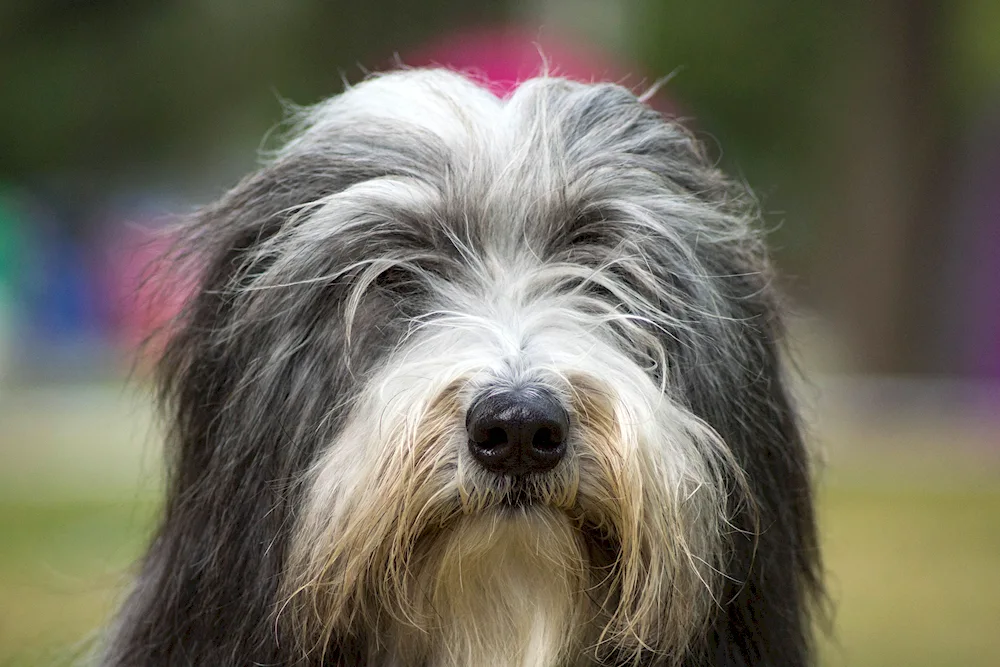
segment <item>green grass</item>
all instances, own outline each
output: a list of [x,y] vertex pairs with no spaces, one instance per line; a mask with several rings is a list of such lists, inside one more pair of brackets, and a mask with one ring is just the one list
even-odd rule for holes
[[[934,488],[925,484],[892,482],[876,484],[839,474],[821,492],[821,516],[831,595],[836,605],[836,643],[824,643],[824,665],[864,667],[995,667],[1000,651],[1000,480]],[[20,667],[67,664],[68,657],[86,650],[86,638],[105,622],[129,573],[128,566],[145,541],[155,506],[152,502],[7,501],[0,501],[0,665]]]
[[31,503],[20,501],[0,501],[0,665],[12,667],[68,664],[73,657],[83,655],[91,645],[94,631],[105,623],[128,579],[130,565],[146,540],[155,506],[153,502],[135,500],[128,502],[76,502]]
[[821,518],[830,592],[835,606],[836,643],[825,646],[826,665],[933,667],[993,667],[1000,663],[1000,513],[1000,482],[978,482],[936,489],[923,486],[893,485],[856,487],[845,484],[826,487],[821,497]]

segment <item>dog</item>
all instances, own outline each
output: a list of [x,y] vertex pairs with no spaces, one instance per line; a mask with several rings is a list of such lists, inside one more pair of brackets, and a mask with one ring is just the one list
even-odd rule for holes
[[443,70],[411,69],[376,75],[315,107],[294,111],[292,136],[262,167],[194,217],[173,260],[195,287],[164,348],[157,376],[171,459],[162,521],[98,659],[106,667],[373,666],[385,667],[800,666],[812,664],[812,618],[821,583],[808,452],[787,377],[782,305],[759,226],[758,206],[745,188],[721,174],[693,135],[620,85],[579,83],[543,74],[501,99],[467,76]]

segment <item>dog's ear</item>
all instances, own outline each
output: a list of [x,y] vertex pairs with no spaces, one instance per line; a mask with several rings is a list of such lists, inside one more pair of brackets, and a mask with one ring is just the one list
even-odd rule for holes
[[722,601],[712,629],[714,654],[702,658],[716,665],[812,665],[812,613],[822,600],[821,569],[815,521],[809,449],[789,382],[791,378],[785,341],[784,308],[762,242],[749,238],[742,243],[721,243],[700,257],[729,308],[724,326],[714,334],[724,336],[714,360],[694,346],[676,346],[677,367],[684,370],[676,379],[693,412],[710,424],[726,443],[745,474],[751,499],[731,501],[732,528]]
[[336,319],[335,307],[286,318],[281,304],[260,310],[253,321],[245,321],[241,298],[273,256],[259,250],[279,233],[303,206],[341,190],[351,182],[344,169],[321,156],[302,154],[279,160],[243,181],[217,202],[198,213],[183,233],[176,268],[197,276],[195,288],[171,332],[156,373],[168,442],[168,490],[161,525],[118,622],[105,665],[127,666],[287,664],[287,646],[281,652],[276,644],[274,611],[287,540],[301,492],[295,483],[338,421],[337,397],[346,395],[343,383],[352,381],[331,371],[341,350],[323,318]]
[[[780,337],[776,323],[766,323],[773,313],[748,309],[744,327],[745,369],[719,373],[695,368],[691,374],[709,377],[691,378],[692,409],[721,435],[743,470],[752,495],[749,502],[731,503],[732,530],[729,536],[730,551],[725,568],[727,578],[712,629],[714,655],[704,656],[713,664],[732,666],[752,664],[767,665],[812,665],[812,613],[823,597],[808,451],[783,366]],[[708,380],[715,383],[710,396],[700,395],[695,387]]]
[[[648,265],[667,268],[659,276],[660,284],[669,286],[674,298],[663,306],[679,324],[661,338],[674,370],[668,382],[686,406],[719,434],[744,472],[751,499],[732,494],[730,548],[725,567],[726,582],[704,655],[692,657],[693,664],[742,665],[811,665],[812,611],[822,600],[819,554],[813,506],[810,458],[795,402],[790,392],[784,322],[786,306],[778,288],[762,232],[758,203],[744,185],[725,176],[692,133],[648,108],[634,116],[634,154],[648,161],[645,167],[686,198],[683,215],[666,207],[662,212],[663,241],[642,250],[658,257]],[[657,211],[656,198],[649,198],[649,210]],[[654,290],[644,295],[651,301],[659,297]],[[678,247],[688,254],[678,260]]]
[[[570,239],[588,248],[617,247],[640,222],[644,235],[640,250],[645,262],[603,261],[615,278],[663,314],[639,311],[638,321],[660,322],[648,332],[658,338],[665,355],[666,388],[719,434],[744,472],[752,499],[733,492],[729,509],[732,525],[724,571],[727,576],[709,641],[692,664],[745,665],[810,665],[811,609],[821,594],[818,553],[808,453],[786,374],[783,315],[785,306],[778,291],[762,233],[757,202],[742,184],[727,178],[692,132],[637,102],[627,91],[615,85],[574,88],[578,100],[566,125],[581,164],[609,153],[638,169],[615,169],[587,215],[576,218],[568,230]],[[597,150],[613,142],[615,151]]]

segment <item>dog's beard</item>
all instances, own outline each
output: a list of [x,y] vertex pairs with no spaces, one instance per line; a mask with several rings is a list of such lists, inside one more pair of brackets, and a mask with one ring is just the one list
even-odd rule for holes
[[573,655],[580,654],[587,615],[591,613],[586,592],[590,584],[584,544],[565,514],[546,508],[528,508],[462,517],[450,530],[426,544],[409,592],[407,618],[394,619],[388,631],[391,643],[389,664],[464,667],[471,665],[492,665],[498,667],[542,667],[567,664]]
[[[362,642],[372,662],[400,665],[567,665],[599,660],[637,660],[647,652],[678,657],[702,626],[717,589],[728,506],[727,473],[741,479],[718,438],[703,424],[664,399],[655,414],[628,410],[643,403],[638,397],[616,395],[593,379],[571,376],[578,437],[569,460],[549,474],[519,483],[487,473],[463,456],[461,382],[419,395],[436,397],[403,418],[378,433],[382,447],[373,442],[370,420],[353,419],[318,467],[290,556],[286,587],[287,603],[278,621],[291,623],[307,651],[324,651],[332,643],[353,637]],[[379,414],[377,407],[361,404],[356,415]]]

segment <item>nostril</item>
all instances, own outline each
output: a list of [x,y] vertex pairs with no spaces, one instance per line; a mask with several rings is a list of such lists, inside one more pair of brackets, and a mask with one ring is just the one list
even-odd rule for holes
[[498,427],[494,427],[486,430],[486,439],[476,444],[485,449],[496,449],[508,444],[508,433],[502,428]]
[[533,449],[544,451],[553,450],[561,446],[562,442],[561,431],[556,427],[542,427],[537,430],[532,438],[532,445]]

